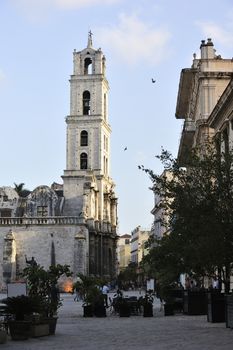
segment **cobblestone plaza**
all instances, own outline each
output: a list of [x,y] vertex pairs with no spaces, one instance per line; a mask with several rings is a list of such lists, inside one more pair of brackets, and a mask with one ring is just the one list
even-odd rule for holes
[[[72,294],[62,294],[63,305],[59,312],[59,318],[57,326],[56,335],[38,338],[31,338],[25,341],[13,341],[9,338],[6,344],[1,344],[1,349],[20,350],[40,350],[44,349],[57,350],[67,349],[71,350],[75,349],[88,350],[113,350],[117,349],[142,350],[147,349],[166,350],[171,349],[176,350],[180,349],[191,350],[217,350],[231,350],[233,347],[233,335],[232,330],[226,328],[225,323],[208,323],[206,316],[191,316],[180,314],[165,317],[159,310],[160,306],[157,298],[154,302],[154,316],[146,319],[142,316],[131,316],[128,318],[121,318],[113,313],[108,309],[106,318],[83,318],[82,302],[75,302]],[[131,291],[126,294],[135,295],[139,293]]]

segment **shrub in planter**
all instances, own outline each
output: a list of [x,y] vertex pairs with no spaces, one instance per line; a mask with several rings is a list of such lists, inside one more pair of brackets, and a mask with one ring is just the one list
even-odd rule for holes
[[85,276],[81,274],[78,275],[80,281],[78,283],[78,288],[80,291],[82,295],[84,303],[83,304],[83,316],[86,317],[90,317],[94,316],[99,317],[105,317],[106,315],[106,309],[104,305],[104,298],[102,292],[100,288],[101,284],[101,281],[94,277],[89,276]]
[[39,312],[41,309],[41,301],[39,297],[33,297],[23,295],[15,297],[9,297],[1,301],[6,305],[5,310],[7,314],[11,315],[11,319],[8,322],[10,333],[12,340],[23,340],[27,339],[30,335],[31,326],[32,322],[31,322],[30,318],[34,312]]
[[29,296],[38,296],[41,301],[42,309],[40,310],[40,314],[42,319],[42,323],[46,322],[50,324],[49,328],[50,330],[50,334],[54,334],[57,320],[57,313],[58,309],[62,304],[59,294],[59,290],[57,286],[60,277],[64,275],[69,278],[72,274],[68,265],[62,265],[58,264],[56,265],[51,265],[48,270],[45,270],[43,266],[37,265],[31,265],[24,269],[23,274],[27,281],[29,292]]
[[146,317],[153,317],[153,297],[149,294],[146,293],[144,298],[142,299],[143,311],[143,316]]

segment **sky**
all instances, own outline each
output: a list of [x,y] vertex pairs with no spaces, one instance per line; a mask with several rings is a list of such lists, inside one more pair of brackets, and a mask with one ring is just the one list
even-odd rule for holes
[[[201,41],[211,37],[217,53],[224,58],[233,58],[233,0],[208,0],[191,2],[184,0],[0,0],[0,115],[1,135],[0,139],[1,159],[0,186],[10,186],[24,182],[26,188],[32,190],[39,185],[50,185],[54,182],[62,183],[61,177],[66,165],[66,129],[65,118],[69,113],[69,78],[73,70],[72,53],[75,48],[78,52],[87,46],[87,38],[89,29],[93,34],[93,46],[97,50],[100,46],[106,57],[107,77],[110,86],[109,101],[109,121],[112,129],[111,142],[111,176],[115,182],[118,202],[119,235],[129,233],[139,225],[150,230],[153,221],[152,210],[154,203],[153,193],[150,189],[151,182],[147,175],[138,169],[138,165],[143,165],[158,174],[162,172],[161,165],[155,156],[160,154],[162,147],[176,156],[177,154],[183,121],[175,118],[176,103],[181,69],[191,67],[194,52],[199,58]],[[153,84],[151,78],[157,80]]]

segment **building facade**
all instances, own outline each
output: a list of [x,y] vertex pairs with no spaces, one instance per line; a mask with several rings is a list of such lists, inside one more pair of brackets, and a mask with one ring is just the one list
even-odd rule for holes
[[131,235],[129,234],[120,235],[117,243],[117,254],[118,270],[117,272],[118,274],[126,268],[129,264],[131,260]]
[[66,168],[62,177],[63,184],[54,184],[50,186],[39,186],[27,195],[22,197],[12,187],[0,187],[0,283],[4,289],[7,282],[17,280],[26,264],[25,255],[29,257],[33,256],[37,262],[47,268],[54,263],[69,264],[75,276],[79,273],[111,277],[116,275],[117,210],[117,199],[115,193],[115,185],[110,176],[110,140],[111,130],[108,118],[108,96],[109,86],[106,77],[106,59],[101,49],[94,49],[92,43],[92,34],[89,32],[87,47],[77,53],[76,49],[73,54],[73,73],[70,79],[70,113],[66,118],[67,135],[66,150]]
[[131,233],[131,262],[137,264],[135,265],[139,265],[142,260],[142,259],[148,252],[148,248],[146,247],[146,243],[148,240],[150,235],[150,231],[146,229],[141,228],[141,226],[137,226]]
[[[151,230],[151,236],[155,239],[161,239],[164,235],[169,234],[169,213],[165,210],[164,205],[164,198],[162,194],[161,193],[157,193],[154,188],[154,206],[152,210],[151,209],[151,213],[153,216],[153,222]],[[161,177],[165,177],[167,180],[172,179],[172,173],[168,171],[165,170],[161,175]]]
[[216,55],[216,50],[214,49],[214,45],[211,39],[207,39],[207,42],[203,39],[200,46],[200,57],[199,59],[195,53],[193,56],[193,62],[191,68],[182,69],[180,79],[176,109],[176,118],[180,119],[184,119],[184,123],[180,141],[178,156],[181,163],[185,163],[185,158],[189,150],[194,147],[209,142],[209,140],[217,130],[213,128],[214,124],[210,129],[209,118],[215,107],[218,108],[217,106],[224,91],[227,87],[231,80],[233,71],[233,59],[223,59],[220,55]]
[[[192,148],[197,146],[201,150],[206,148],[202,147],[213,141],[218,151],[227,154],[228,151],[233,149],[233,59],[223,59],[220,55],[216,55],[212,41],[209,38],[206,43],[203,39],[200,48],[200,58],[194,57],[192,67],[187,69],[183,69],[181,73],[176,111],[176,117],[185,119],[179,147],[178,158],[181,164],[185,165],[185,160],[188,153]],[[230,278],[230,289],[232,289],[233,283],[232,275]],[[211,283],[206,277],[206,288]]]

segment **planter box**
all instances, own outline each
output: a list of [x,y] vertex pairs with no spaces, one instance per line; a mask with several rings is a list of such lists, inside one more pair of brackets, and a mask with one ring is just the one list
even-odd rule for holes
[[122,317],[130,317],[130,307],[128,303],[127,302],[123,302],[123,303],[119,305],[119,316]]
[[146,303],[143,308],[143,317],[153,317],[153,304],[151,303]]
[[193,315],[205,315],[207,314],[207,310],[206,291],[204,290],[185,290],[184,293],[184,299],[183,310],[184,314]]
[[207,295],[207,321],[210,322],[214,323],[221,322],[225,322],[225,297],[223,293],[212,291],[214,292],[208,292]]
[[93,305],[84,305],[83,308],[83,317],[93,317]]
[[233,295],[226,295],[225,298],[225,315],[226,323],[226,327],[231,328],[233,328]]
[[104,303],[96,303],[94,306],[94,315],[97,317],[106,317],[106,309],[104,305]]
[[176,288],[178,289],[172,289],[170,295],[172,299],[173,303],[174,313],[179,312],[179,313],[183,312],[184,293],[184,290],[180,288],[181,289]]
[[165,303],[164,306],[164,316],[170,316],[174,315],[174,304],[172,303]]
[[0,329],[0,344],[2,344],[6,343],[7,339],[7,334],[6,330],[2,329]]
[[50,334],[49,331],[49,323],[40,323],[38,324],[32,324],[31,327],[31,337],[37,337],[48,336]]
[[29,338],[31,334],[31,322],[29,321],[8,321],[9,329],[12,340],[25,340]]
[[50,335],[54,335],[56,330],[57,321],[58,317],[54,317],[56,316],[52,317],[47,318],[47,319],[49,326],[49,333]]

